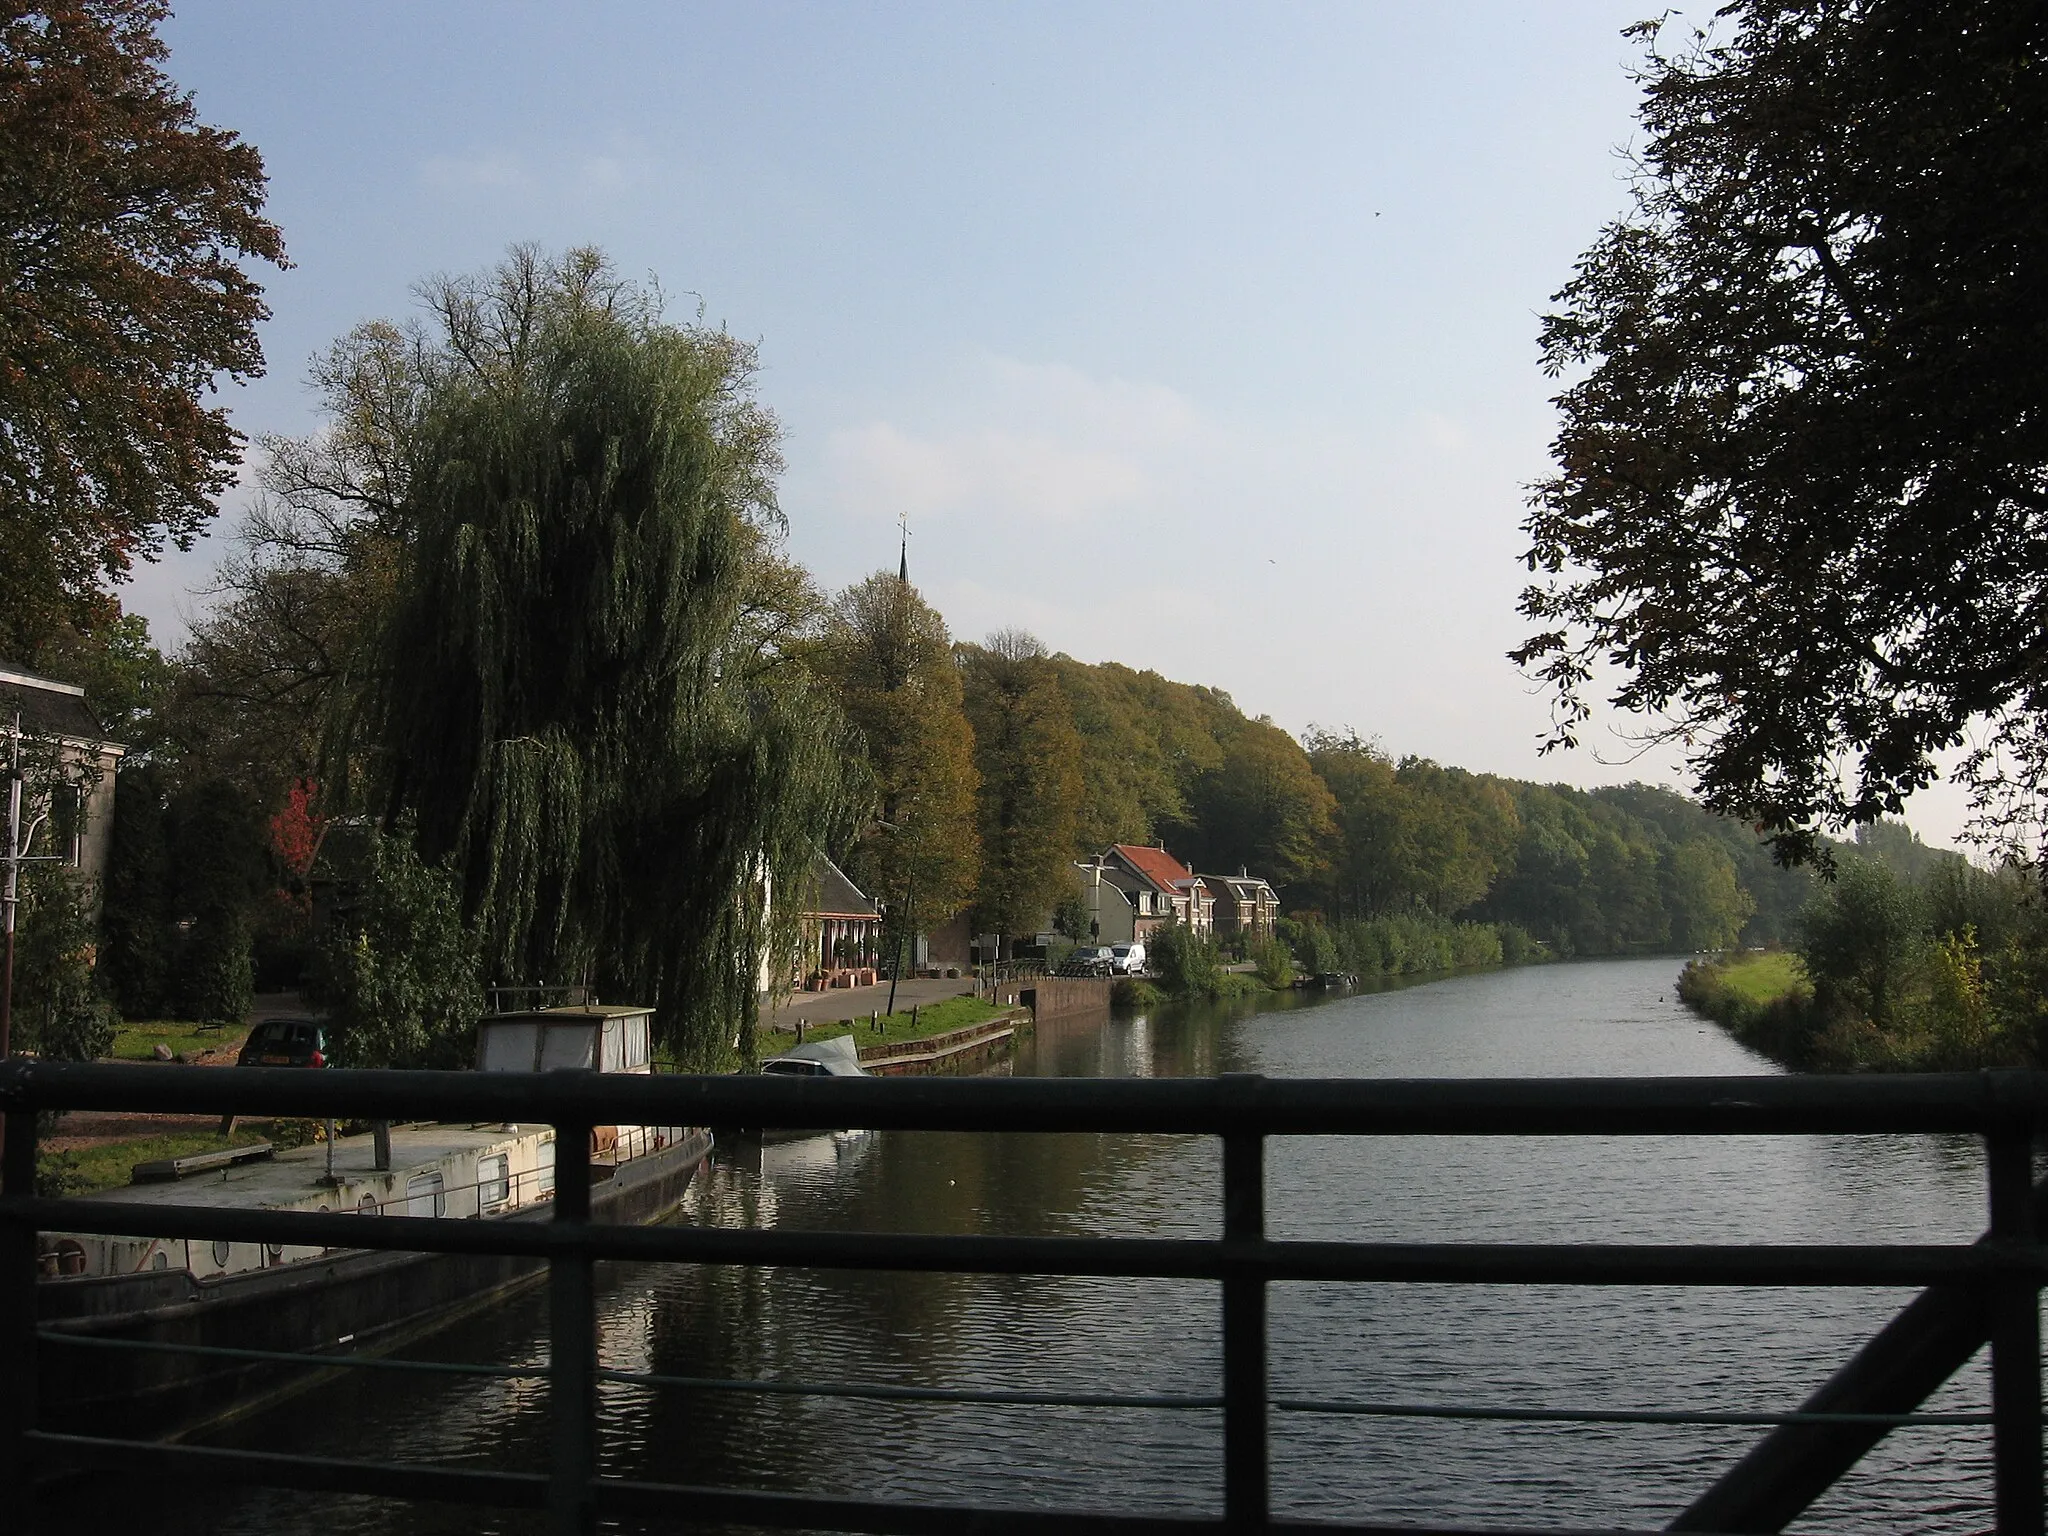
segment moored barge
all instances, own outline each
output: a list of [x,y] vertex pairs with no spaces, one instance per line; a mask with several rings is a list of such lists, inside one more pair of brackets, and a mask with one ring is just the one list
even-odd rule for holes
[[[315,1378],[308,1368],[189,1352],[190,1347],[322,1355],[389,1350],[489,1303],[545,1272],[541,1261],[492,1255],[435,1254],[47,1233],[39,1241],[40,1421],[50,1431],[170,1437],[237,1415]],[[178,1168],[140,1168],[141,1182],[96,1198],[123,1202],[517,1221],[545,1218],[553,1205],[555,1132],[551,1125],[428,1125],[393,1127],[389,1167],[377,1168],[372,1135],[357,1135],[264,1156],[194,1160],[206,1166],[180,1179]],[[478,1065],[482,1070],[649,1072],[649,1010],[590,1005],[493,1016],[479,1025]],[[710,1131],[691,1127],[608,1126],[593,1131],[591,1216],[597,1223],[648,1223],[670,1215],[713,1145]],[[99,1340],[141,1343],[151,1348],[96,1347]]]

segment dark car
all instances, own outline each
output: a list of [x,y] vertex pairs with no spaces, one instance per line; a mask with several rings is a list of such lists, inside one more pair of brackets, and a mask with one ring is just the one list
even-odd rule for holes
[[327,1064],[324,1025],[314,1019],[286,1018],[261,1022],[253,1028],[238,1058],[239,1066],[294,1067],[323,1067]]

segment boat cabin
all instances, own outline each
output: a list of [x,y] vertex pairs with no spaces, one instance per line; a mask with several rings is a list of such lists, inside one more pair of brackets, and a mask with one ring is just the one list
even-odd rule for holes
[[487,1016],[479,1021],[476,1065],[482,1071],[537,1072],[576,1069],[645,1074],[651,1073],[651,1009],[633,1006],[576,1005]]

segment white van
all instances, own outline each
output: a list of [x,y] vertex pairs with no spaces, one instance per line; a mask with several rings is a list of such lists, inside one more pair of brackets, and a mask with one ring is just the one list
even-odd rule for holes
[[1112,945],[1110,967],[1113,974],[1143,976],[1147,969],[1147,959],[1145,945],[1139,942]]

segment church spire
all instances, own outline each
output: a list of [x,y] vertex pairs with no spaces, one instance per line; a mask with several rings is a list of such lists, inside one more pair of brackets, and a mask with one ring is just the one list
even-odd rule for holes
[[907,512],[899,516],[899,525],[901,532],[899,571],[899,580],[908,584],[907,551]]

